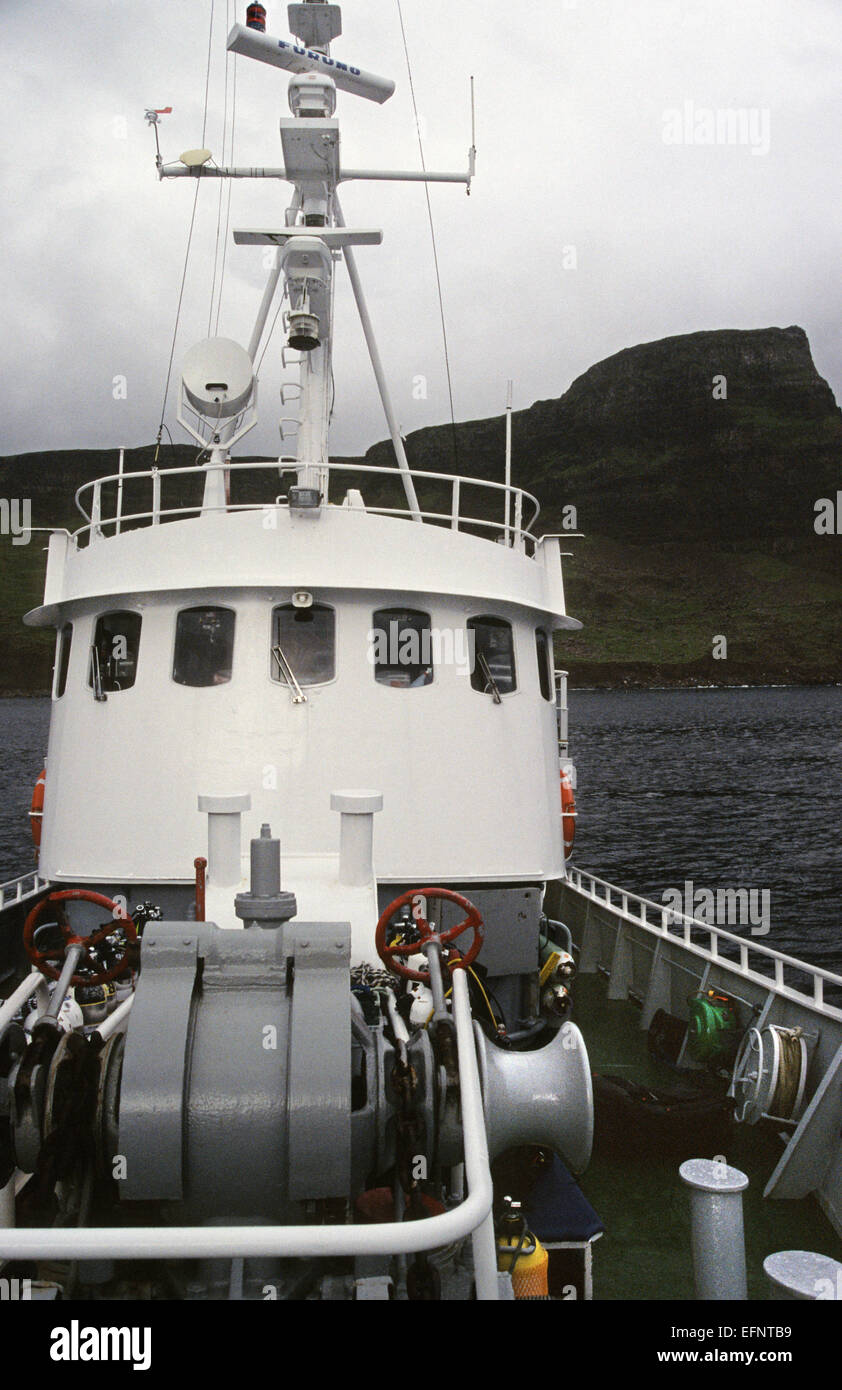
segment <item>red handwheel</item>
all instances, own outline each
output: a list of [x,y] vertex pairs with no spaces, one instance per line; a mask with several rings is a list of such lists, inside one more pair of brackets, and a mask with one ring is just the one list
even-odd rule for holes
[[[31,961],[48,978],[59,979],[61,960],[68,945],[80,944],[88,948],[99,945],[120,926],[125,939],[117,949],[120,956],[114,965],[92,974],[73,974],[71,985],[91,985],[105,983],[118,977],[131,967],[133,954],[138,940],[134,922],[120,905],[104,895],[83,889],[71,889],[51,893],[37,904],[26,918],[23,934],[23,944]],[[63,937],[63,944],[41,951],[34,945],[34,933],[50,904],[66,901],[86,901],[106,909],[115,920],[85,938],[77,936],[66,920],[57,922]]]
[[[439,887],[409,890],[390,903],[381,915],[376,928],[375,942],[377,953],[387,968],[398,976],[428,984],[430,978],[428,970],[418,970],[404,964],[400,958],[418,954],[422,944],[428,941],[438,941],[442,948],[442,953],[451,970],[460,966],[466,968],[476,959],[484,940],[482,919],[478,910],[466,897],[454,891]],[[389,944],[390,925],[395,913],[405,906],[414,905],[420,898],[454,902],[466,911],[467,915],[464,920],[443,932],[434,933],[426,919],[420,912],[420,906],[413,913],[413,922],[418,931],[420,939],[413,942]],[[473,938],[467,952],[451,957],[448,945],[470,928],[473,932]]]

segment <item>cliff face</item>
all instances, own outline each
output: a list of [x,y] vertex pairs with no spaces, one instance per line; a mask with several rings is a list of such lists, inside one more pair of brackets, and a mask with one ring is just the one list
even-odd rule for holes
[[[725,539],[737,542],[756,537],[790,536],[812,525],[815,498],[835,494],[842,451],[842,415],[827,384],[816,372],[805,331],[792,327],[784,329],[702,332],[629,348],[589,368],[558,400],[542,401],[513,415],[513,479],[541,497],[543,507],[556,522],[560,503],[575,503],[582,530],[626,541]],[[413,466],[502,478],[504,423],[500,418],[459,424],[456,431],[443,426],[410,434],[406,450]],[[392,454],[388,442],[369,449],[368,461],[387,462]]]
[[[803,329],[700,332],[629,348],[591,367],[558,400],[542,401],[513,415],[513,479],[542,500],[541,530],[562,529],[562,506],[573,503],[585,541],[571,540],[567,572],[568,608],[587,623],[584,634],[566,639],[559,654],[577,679],[605,683],[787,682],[842,679],[842,538],[815,535],[815,501],[842,488],[842,415],[826,382],[817,374]],[[406,440],[410,461],[415,467],[503,478],[504,420],[498,417],[451,426],[420,430]],[[391,445],[380,443],[367,453],[370,462],[391,462]],[[727,636],[727,659],[713,659],[713,638]]]
[[[827,384],[817,373],[802,328],[694,333],[626,349],[588,369],[559,399],[539,402],[513,416],[513,480],[541,499],[540,531],[563,530],[563,507],[572,504],[585,539],[569,541],[573,557],[566,562],[568,609],[587,624],[584,633],[566,637],[558,654],[581,684],[842,681],[842,537],[815,535],[815,502],[842,489],[842,415]],[[38,691],[47,688],[52,657],[50,636],[21,628],[20,614],[40,601],[44,567],[40,544],[12,547],[8,536],[0,544],[0,690]],[[81,482],[115,471],[115,451],[67,451],[0,459],[0,496],[32,500],[32,525],[79,524],[70,499]],[[416,468],[503,480],[504,421],[502,417],[418,430],[406,440],[409,460]],[[391,483],[347,475],[342,486],[361,486],[369,502],[400,503]],[[196,505],[201,480],[168,485],[167,505]],[[392,445],[386,441],[370,448],[364,461],[393,467]],[[162,451],[162,468],[193,463],[194,448]],[[448,511],[450,490],[437,484],[425,493],[426,506]],[[153,450],[127,450],[125,470],[149,468]],[[148,495],[126,487],[125,510],[148,507]],[[245,480],[235,479],[234,501],[251,501]],[[727,658],[713,658],[713,638],[727,638]]]

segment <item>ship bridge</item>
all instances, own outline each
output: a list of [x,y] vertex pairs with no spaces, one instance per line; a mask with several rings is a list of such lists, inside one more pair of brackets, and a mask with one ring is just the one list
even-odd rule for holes
[[[374,827],[374,862],[379,882],[542,883],[563,873],[553,634],[580,625],[566,615],[558,537],[535,535],[536,500],[519,489],[475,479],[414,471],[413,486],[431,494],[420,520],[405,507],[365,503],[361,489],[348,488],[337,505],[290,490],[263,503],[256,498],[277,485],[278,465],[229,462],[214,482],[206,466],[111,476],[88,484],[76,496],[85,522],[75,534],[54,533],[50,540],[44,602],[26,621],[57,630],[40,871],[54,882],[188,883],[208,841],[207,798],[231,798],[242,808],[242,845],[268,821],[282,841],[286,877],[319,872],[338,851],[340,829],[331,794],[342,788],[373,788],[383,799]],[[330,472],[377,489],[394,470],[339,464]],[[201,481],[202,500],[190,505],[189,488]]]

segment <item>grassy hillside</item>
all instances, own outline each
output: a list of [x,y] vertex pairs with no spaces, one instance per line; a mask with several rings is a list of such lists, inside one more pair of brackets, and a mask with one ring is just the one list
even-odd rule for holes
[[[568,609],[587,625],[581,634],[566,635],[557,655],[580,685],[842,682],[842,537],[815,534],[815,502],[842,489],[842,415],[826,382],[816,372],[804,330],[794,328],[697,333],[628,349],[592,367],[558,400],[539,402],[513,418],[513,478],[543,502],[538,532],[563,529],[566,505],[573,504],[583,538],[565,542]],[[49,688],[53,636],[21,627],[20,614],[41,601],[46,536],[36,532],[26,547],[0,535],[0,691],[32,693]],[[83,481],[115,471],[116,451],[67,451],[0,459],[0,497],[32,499],[32,525],[79,525],[71,498]],[[504,421],[498,418],[419,430],[406,440],[410,462],[417,468],[502,480]],[[340,486],[361,486],[368,501],[384,503],[390,484],[347,474]],[[190,478],[165,495],[166,505],[195,505],[202,480]],[[450,511],[449,488],[434,483],[425,491],[424,506]],[[163,467],[194,463],[195,450],[184,445],[161,456]],[[369,449],[365,462],[393,465],[392,445],[383,442]],[[149,468],[153,449],[127,451],[126,470]],[[125,510],[148,507],[148,497],[126,487]],[[235,478],[233,501],[251,501],[245,481]],[[727,638],[727,659],[713,659],[713,639]]]

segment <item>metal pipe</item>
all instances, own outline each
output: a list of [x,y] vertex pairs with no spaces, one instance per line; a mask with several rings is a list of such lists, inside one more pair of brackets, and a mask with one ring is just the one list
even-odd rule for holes
[[472,1240],[477,1300],[495,1301],[499,1299],[496,1250],[491,1203],[493,1196],[484,1109],[466,972],[464,968],[458,965],[452,971],[453,993],[453,1011],[457,1040],[465,1167],[470,1195],[466,1202],[473,1200],[477,1173],[488,1184],[491,1194],[485,1217],[472,1233]]
[[749,1181],[745,1174],[720,1160],[694,1159],[682,1163],[679,1172],[682,1180],[691,1190],[692,1248],[696,1297],[700,1300],[734,1301],[747,1299],[747,1290],[742,1195]]
[[119,473],[117,491],[116,523],[115,534],[120,534],[121,529],[123,486],[124,462],[124,449],[120,447],[119,454]]
[[[364,296],[353,249],[347,245],[342,249],[380,395],[403,483],[409,509],[415,521],[422,524],[418,501],[409,465],[393,408]],[[346,226],[339,203],[338,196],[334,193],[334,212],[336,224],[341,227]]]
[[276,253],[276,263],[271,270],[269,276],[249,343],[247,351],[252,362],[255,360],[272,302],[274,298],[282,268],[280,255]]
[[[161,178],[191,177],[196,178],[271,179],[294,182],[294,177],[288,175],[284,166],[199,166],[163,165],[159,172]],[[439,171],[400,171],[343,169],[339,173],[339,182],[367,180],[372,181],[394,181],[460,183],[470,184],[471,172],[464,174]]]
[[206,881],[205,872],[207,868],[207,858],[198,855],[194,860],[195,878],[195,920],[199,922],[205,922],[206,904],[205,900],[206,890]]
[[439,941],[427,939],[420,948],[426,958],[429,972],[431,993],[433,1002],[433,1019],[437,1021],[443,1018],[449,1018],[446,1008],[441,959],[441,947]]
[[0,1032],[20,1009],[36,991],[44,978],[39,970],[34,969],[26,978],[0,1006]]
[[127,1017],[130,1012],[134,1002],[134,993],[120,1003],[106,1019],[96,1030],[103,1041],[119,1030],[120,1026]]
[[465,971],[457,967],[453,973],[453,1010],[456,1027],[465,1160],[469,1194],[464,1202],[447,1213],[412,1222],[394,1222],[370,1226],[192,1226],[113,1228],[31,1228],[0,1232],[0,1259],[174,1259],[256,1257],[271,1256],[293,1258],[412,1253],[447,1245],[473,1233],[474,1257],[478,1299],[497,1301],[496,1255],[491,1218],[493,1196],[479,1074]]
[[49,1003],[39,1020],[39,1024],[43,1022],[55,1023],[71,984],[72,978],[75,973],[77,965],[84,952],[85,948],[82,942],[72,943],[67,947],[59,977],[54,989]]
[[396,1039],[399,1043],[408,1044],[409,1040],[409,1031],[403,1019],[398,1012],[395,995],[392,990],[386,990],[386,1004],[389,1021]]
[[510,519],[511,497],[510,489],[511,485],[511,438],[512,416],[512,381],[508,380],[507,389],[505,437],[505,506],[504,511],[505,519],[504,534],[506,547],[510,546]]

